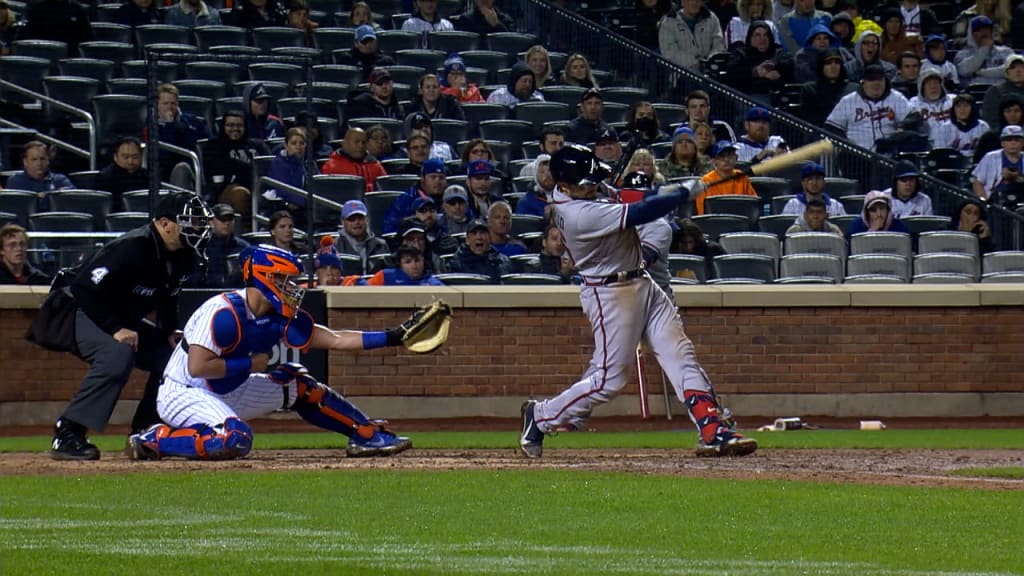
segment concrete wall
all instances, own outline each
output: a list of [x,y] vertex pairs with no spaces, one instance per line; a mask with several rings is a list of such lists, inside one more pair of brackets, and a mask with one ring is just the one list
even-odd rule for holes
[[[695,341],[700,360],[717,388],[737,414],[763,416],[799,415],[903,417],[1024,416],[1024,287],[1015,284],[892,286],[682,286],[676,293],[690,337]],[[440,295],[456,308],[450,343],[438,353],[418,356],[395,348],[355,354],[330,353],[330,383],[374,414],[394,418],[515,416],[523,398],[552,396],[573,382],[586,367],[593,345],[589,325],[582,315],[574,286],[523,290],[520,286],[428,288],[328,288],[329,323],[332,328],[377,329],[397,324],[414,307]],[[22,339],[45,290],[0,286],[0,363],[5,377],[0,383],[0,425],[50,422],[74,392],[86,366],[72,356],[45,352]],[[126,389],[112,422],[130,417],[131,403],[140,397],[143,374],[138,373]],[[597,415],[639,413],[634,385]],[[661,394],[661,379],[654,361],[648,362],[650,393]],[[649,400],[655,414],[664,412],[663,398],[659,394]]]

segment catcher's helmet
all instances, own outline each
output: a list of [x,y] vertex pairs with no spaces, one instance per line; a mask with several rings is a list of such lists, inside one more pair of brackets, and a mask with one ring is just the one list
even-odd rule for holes
[[267,298],[277,313],[289,318],[295,316],[305,292],[294,280],[303,275],[303,266],[299,258],[288,251],[271,245],[261,244],[245,249],[239,256],[242,262],[242,273],[246,286],[256,287]]
[[552,155],[549,166],[555,182],[576,185],[596,185],[609,175],[610,171],[606,165],[598,160],[592,151],[585,146],[573,143],[568,143]]

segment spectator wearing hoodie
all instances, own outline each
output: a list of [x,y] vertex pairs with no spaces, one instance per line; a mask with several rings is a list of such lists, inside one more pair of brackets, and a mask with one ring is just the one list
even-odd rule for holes
[[451,21],[440,16],[438,12],[438,0],[415,0],[414,5],[416,9],[412,16],[403,23],[401,30],[421,34],[424,40],[424,48],[427,47],[425,40],[428,32],[449,31],[453,31],[454,27]]
[[470,7],[457,18],[458,30],[478,33],[483,41],[488,34],[514,31],[514,20],[497,7],[495,0],[473,0]]
[[969,40],[974,19],[980,16],[990,19],[993,23],[993,38],[998,44],[1003,44],[1003,36],[1011,32],[1012,20],[1012,14],[1010,7],[1012,0],[978,0],[972,5],[965,9],[955,18],[951,38],[953,45],[962,48]]
[[873,190],[866,195],[864,205],[859,218],[852,220],[846,231],[847,242],[855,234],[872,231],[882,231],[910,233],[906,226],[894,214],[892,207],[892,198],[888,195],[881,191]]
[[987,219],[987,211],[985,203],[976,198],[968,198],[961,202],[953,214],[950,226],[950,230],[972,233],[978,237],[980,254],[984,254],[995,251],[995,246]]
[[181,26],[192,29],[196,27],[218,25],[222,24],[219,10],[211,7],[201,0],[181,0],[178,4],[171,6],[165,14],[163,24]]
[[794,62],[792,57],[783,51],[775,39],[769,23],[763,21],[756,21],[747,26],[747,35],[742,44],[730,50],[730,55],[725,82],[745,94],[766,94],[783,88],[785,84],[794,82]]
[[484,99],[476,85],[469,83],[466,74],[466,65],[462,58],[456,54],[452,54],[445,60],[442,74],[439,80],[442,87],[442,93],[455,99],[460,103],[473,103],[484,102]]
[[436,74],[430,73],[420,77],[417,93],[414,97],[407,111],[411,113],[421,113],[432,119],[465,120],[465,115],[457,98],[443,92],[439,79]]
[[854,46],[854,41],[857,36],[856,26],[853,19],[845,12],[840,12],[832,17],[829,28],[839,41],[841,46],[852,53]]
[[413,207],[415,200],[419,198],[425,199],[430,198],[436,202],[442,199],[446,184],[446,173],[444,163],[437,159],[428,159],[422,165],[420,182],[410,188],[400,196],[396,198],[386,212],[384,217],[383,228],[385,233],[397,232],[403,219],[414,215],[415,211]]
[[959,75],[956,66],[947,58],[947,49],[945,37],[941,35],[930,35],[925,40],[925,57],[921,64],[921,72],[930,69],[935,69],[939,71],[947,90],[954,91],[958,89],[960,85]]
[[514,272],[511,260],[492,246],[490,231],[487,224],[481,220],[476,219],[467,227],[466,242],[459,246],[451,263],[451,270],[455,272],[479,274],[489,277],[493,284],[500,284],[502,275]]
[[903,17],[898,9],[894,8],[886,11],[883,15],[882,20],[883,31],[881,35],[881,50],[880,57],[885,61],[898,65],[901,55],[905,52],[911,52],[923,58],[923,43],[921,37],[915,34],[908,34],[905,29]]
[[869,30],[864,32],[858,37],[854,50],[854,60],[846,62],[847,77],[850,81],[857,82],[861,81],[865,67],[875,64],[882,66],[884,72],[890,80],[896,75],[896,66],[891,63],[880,58],[881,42],[880,35],[876,32]]
[[708,157],[698,151],[695,132],[689,127],[681,126],[673,132],[673,146],[665,158],[657,162],[658,171],[667,179],[686,177],[700,177],[711,171],[713,167]]
[[1007,126],[1019,126],[1024,125],[1024,98],[1013,93],[1004,97],[1000,104],[999,109],[998,124],[990,125],[988,131],[982,134],[975,149],[972,163],[978,164],[987,153],[1000,148],[1001,130]]
[[681,0],[681,9],[674,14],[667,15],[662,21],[659,32],[659,41],[660,51],[663,57],[681,66],[695,71],[699,70],[700,61],[716,53],[725,52],[726,48],[721,25],[716,16],[699,0]]
[[1024,55],[1015,54],[1008,57],[1004,65],[1004,81],[993,85],[986,91],[981,108],[981,117],[991,125],[998,124],[1000,120],[999,107],[1001,102],[1009,96],[1014,96],[1024,99]]
[[1014,53],[1011,47],[996,45],[993,35],[993,23],[991,19],[985,16],[977,16],[970,21],[970,32],[967,37],[966,46],[956,54],[955,61],[960,79],[965,85],[976,84],[998,84],[1005,75],[1005,65],[1007,61]]
[[252,139],[247,136],[245,118],[241,111],[228,111],[222,117],[216,137],[210,140],[204,148],[203,159],[203,170],[206,180],[204,189],[206,197],[214,201],[228,203],[239,213],[246,216],[251,214],[251,192],[253,184],[253,161],[256,156],[270,155],[270,151],[265,142],[259,139]]
[[883,68],[879,65],[871,65],[865,69],[860,87],[856,92],[848,94],[841,99],[826,119],[825,125],[857,145],[874,151],[877,140],[894,135],[897,130],[897,124],[905,119],[910,110],[909,103],[903,95],[892,90]]
[[543,101],[545,97],[535,88],[535,76],[526,63],[518,60],[511,68],[506,85],[492,92],[487,98],[487,102],[505,105],[514,110],[519,103],[529,101]]
[[804,165],[801,170],[801,181],[802,191],[789,200],[782,210],[782,214],[791,215],[798,215],[804,213],[806,207],[811,200],[818,200],[824,203],[828,216],[840,216],[846,214],[842,203],[825,193],[825,177],[826,173],[824,167],[818,163],[811,162]]
[[904,52],[901,56],[898,64],[897,75],[892,81],[892,85],[893,89],[899,92],[909,99],[918,95],[919,91],[919,81],[921,77],[921,60],[918,56],[911,52]]
[[813,81],[817,78],[818,55],[830,49],[838,50],[844,62],[853,60],[853,55],[843,48],[839,39],[828,27],[822,24],[814,24],[808,32],[807,37],[801,49],[797,51],[794,57],[794,81],[800,84]]
[[114,13],[112,19],[114,23],[132,27],[162,23],[161,15],[156,6],[153,0],[127,0]]
[[533,161],[534,169],[533,175],[535,183],[532,189],[517,201],[515,212],[517,214],[540,216],[549,219],[553,206],[550,202],[555,184],[550,171],[550,154],[541,154]]
[[356,127],[351,127],[346,132],[340,149],[332,152],[328,160],[321,168],[321,173],[359,176],[363,178],[366,192],[372,192],[375,186],[375,182],[378,177],[388,175],[381,162],[367,152],[367,136],[363,129]]
[[399,102],[394,92],[394,86],[392,77],[386,68],[376,68],[369,75],[369,91],[364,91],[360,93],[352,92],[344,108],[343,114],[346,125],[349,120],[359,118],[389,118],[403,121],[406,115],[403,107]]
[[900,218],[908,216],[933,215],[932,201],[929,195],[922,191],[920,178],[921,174],[912,161],[900,161],[895,165],[892,187],[882,191],[892,197],[892,210],[895,217]]
[[793,10],[781,16],[779,27],[783,48],[794,55],[804,45],[810,33],[811,28],[816,24],[821,24],[827,27],[831,21],[831,15],[827,12],[816,10],[814,0],[795,0]]
[[834,234],[838,236],[843,236],[843,232],[840,227],[828,221],[829,216],[826,203],[822,199],[816,198],[807,199],[807,201],[802,212],[800,212],[795,221],[786,231],[786,235],[805,232],[817,232]]
[[773,6],[771,0],[738,0],[737,5],[738,15],[729,20],[724,33],[724,40],[726,48],[731,49],[739,45],[749,45],[748,31],[753,22],[764,21],[770,30],[772,44],[780,44],[779,32],[773,20]]
[[370,24],[363,24],[356,28],[353,48],[348,52],[337,55],[335,59],[336,64],[354,66],[362,70],[364,79],[372,83],[370,77],[372,72],[376,69],[396,64],[393,59],[379,50],[376,31]]
[[231,12],[231,21],[232,25],[252,30],[261,27],[284,27],[288,25],[288,9],[283,3],[276,0],[237,0]]
[[933,11],[926,7],[921,7],[919,0],[902,0],[899,7],[906,31],[924,37],[934,34],[941,34],[942,27]]
[[362,264],[362,274],[369,274],[375,272],[374,266],[377,260],[372,257],[390,254],[390,248],[385,240],[373,234],[368,218],[368,210],[365,204],[359,200],[351,200],[342,205],[341,224],[336,243],[338,252],[359,257]]
[[929,69],[921,74],[918,81],[918,95],[910,99],[909,103],[911,112],[918,112],[929,127],[930,139],[934,146],[934,140],[941,124],[948,121],[952,113],[954,97],[946,92],[940,73],[934,69]]
[[954,96],[951,117],[940,124],[932,134],[933,148],[952,148],[958,150],[967,158],[972,158],[982,136],[989,131],[989,124],[980,119],[975,107],[973,96],[965,93]]
[[[392,268],[386,268],[378,271],[371,277],[366,280],[366,285],[375,286],[444,286],[444,283],[427,271],[424,254],[419,247],[412,244],[402,244],[394,254],[399,266]],[[435,4],[437,0],[432,0]]]
[[243,101],[246,108],[246,125],[248,137],[265,140],[285,137],[285,126],[280,118],[270,113],[271,98],[262,83],[257,82],[246,87],[243,92]]
[[801,87],[801,116],[812,125],[821,126],[842,97],[857,90],[857,84],[847,80],[847,70],[840,52],[835,49],[829,49],[818,54],[815,80],[804,83]]

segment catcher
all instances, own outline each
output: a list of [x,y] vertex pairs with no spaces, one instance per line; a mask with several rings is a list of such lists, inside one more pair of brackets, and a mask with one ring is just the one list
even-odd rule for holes
[[348,436],[346,454],[350,457],[389,456],[411,448],[411,441],[388,430],[386,422],[372,420],[330,387],[318,382],[300,364],[285,364],[267,371],[269,352],[280,342],[297,349],[362,350],[401,345],[417,353],[429,352],[439,347],[447,338],[451,309],[441,301],[420,309],[401,326],[385,331],[335,331],[314,323],[310,314],[298,309],[305,291],[296,284],[303,271],[301,261],[289,252],[266,244],[248,248],[240,255],[245,288],[216,295],[200,306],[187,321],[182,339],[168,363],[156,402],[159,414],[164,423],[129,437],[126,454],[135,461],[174,456],[195,459],[231,459],[244,457],[252,448],[253,432],[247,421],[282,408],[294,410],[307,422]]

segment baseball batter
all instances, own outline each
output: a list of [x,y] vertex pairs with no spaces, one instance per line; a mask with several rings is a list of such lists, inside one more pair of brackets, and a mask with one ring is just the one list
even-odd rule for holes
[[553,197],[556,224],[562,233],[567,252],[583,279],[580,295],[582,307],[594,330],[595,351],[589,366],[581,379],[559,395],[547,400],[523,403],[520,449],[528,458],[542,457],[544,434],[585,421],[595,407],[619,395],[632,373],[637,345],[642,341],[654,354],[681,401],[685,403],[699,431],[698,456],[746,455],[756,450],[758,443],[735,432],[723,424],[710,382],[695,358],[694,346],[686,335],[673,301],[652,281],[644,269],[641,242],[635,227],[661,218],[689,199],[689,190],[680,186],[630,204],[597,202],[598,183],[608,175],[589,148],[571,143],[553,154],[550,167],[557,184]]
[[297,364],[284,364],[267,372],[268,352],[282,340],[289,347],[299,349],[361,350],[401,344],[401,335],[394,330],[374,332],[334,331],[313,322],[312,316],[298,308],[305,291],[295,283],[303,274],[301,261],[289,252],[266,244],[248,248],[240,255],[246,288],[214,296],[201,305],[186,322],[182,341],[168,363],[156,403],[163,422],[129,438],[126,452],[130,459],[143,460],[172,456],[194,459],[230,459],[244,457],[252,448],[253,432],[247,421],[282,408],[295,410],[302,418],[317,426],[348,436],[347,456],[355,457],[397,454],[411,447],[410,439],[394,435],[379,421],[373,421],[338,393],[311,377],[305,368]]

